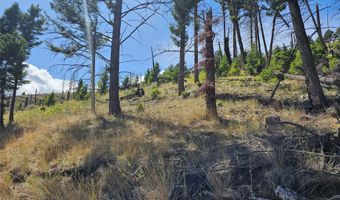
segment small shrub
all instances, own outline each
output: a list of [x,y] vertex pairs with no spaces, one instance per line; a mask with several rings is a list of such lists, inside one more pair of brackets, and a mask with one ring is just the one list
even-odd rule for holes
[[44,102],[45,100],[45,105],[50,106],[51,106],[55,105],[56,101],[55,100],[55,96],[53,91],[52,93],[47,96],[46,95]]
[[160,94],[160,92],[158,88],[159,87],[153,86],[151,90],[151,91],[150,95],[153,100],[158,99]]
[[[266,81],[273,80],[275,77],[276,79],[275,73],[277,73],[281,72],[285,64],[290,58],[291,52],[292,50],[285,47],[282,48],[278,47],[274,49],[273,55],[271,60],[270,65],[263,70],[262,71],[260,75],[261,79]],[[294,62],[293,60],[292,64]]]
[[255,75],[259,73],[261,71],[265,64],[261,52],[260,53],[255,45],[252,45],[250,52],[247,54],[246,58],[246,62],[245,66],[244,66],[247,73],[251,75]]
[[240,74],[242,63],[240,59],[241,58],[237,58],[233,60],[231,66],[230,65],[230,70],[228,71],[228,75],[231,76],[235,76],[240,75]]
[[223,105],[223,101],[219,100],[217,100],[217,105],[218,107],[222,107]]
[[182,91],[181,97],[184,99],[188,98],[190,95],[190,93],[186,91],[184,91],[183,93]]
[[86,100],[90,97],[90,95],[87,90],[88,88],[89,87],[85,84],[84,83],[82,79],[78,82],[78,85],[77,90],[73,95],[74,99],[81,101]]
[[139,112],[143,112],[145,109],[142,103],[139,103],[136,108],[136,111]]

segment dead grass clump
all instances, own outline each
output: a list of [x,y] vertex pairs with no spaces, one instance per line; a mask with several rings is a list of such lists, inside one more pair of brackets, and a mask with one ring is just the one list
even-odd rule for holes
[[175,173],[173,166],[169,163],[164,162],[163,158],[156,158],[154,159],[150,159],[142,166],[141,171],[142,176],[141,179],[141,184],[140,188],[142,194],[145,199],[156,200],[167,199],[169,198],[174,199],[178,199],[176,192],[175,193],[176,182],[179,179],[178,174]]

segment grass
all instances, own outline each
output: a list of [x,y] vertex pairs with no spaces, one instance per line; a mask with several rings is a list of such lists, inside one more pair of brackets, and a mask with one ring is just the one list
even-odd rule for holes
[[[170,194],[172,199],[180,199],[187,195],[194,199],[229,198],[246,197],[249,192],[268,198],[273,198],[273,188],[280,184],[284,184],[311,198],[320,191],[318,180],[324,180],[328,177],[335,186],[340,183],[336,177],[322,175],[323,165],[319,165],[321,156],[312,156],[289,154],[285,151],[275,152],[268,150],[269,146],[254,138],[264,138],[263,140],[282,141],[267,134],[264,122],[267,116],[278,115],[285,121],[291,121],[322,133],[338,130],[339,126],[336,120],[328,113],[309,115],[301,109],[290,107],[277,108],[263,105],[255,99],[218,99],[218,112],[220,117],[227,120],[227,124],[222,125],[205,120],[204,96],[183,98],[177,96],[175,84],[164,84],[159,87],[159,96],[154,100],[151,95],[152,87],[145,87],[145,97],[120,102],[125,115],[118,119],[106,115],[107,111],[106,96],[99,97],[96,115],[90,113],[89,102],[70,101],[58,104],[43,111],[38,108],[18,112],[15,117],[16,128],[1,134],[2,147],[0,151],[0,199],[18,199],[28,197],[32,199],[104,199],[110,197],[114,199],[167,199]],[[252,77],[237,77],[219,78],[217,82],[217,93],[248,95],[256,94],[268,97],[274,83],[264,83]],[[305,99],[305,88],[302,82],[285,80],[279,89],[276,98],[280,100],[290,99],[295,100]],[[290,135],[299,135],[301,130],[288,127],[283,130],[287,136],[286,143],[281,143],[283,149],[297,149],[295,138]],[[23,183],[14,183],[11,172],[14,169],[28,173]],[[322,195],[330,196],[334,190],[326,182],[320,181],[325,188]],[[199,89],[189,78],[185,86],[190,93]],[[76,171],[84,175],[62,175],[63,170]],[[306,171],[313,171],[315,175],[307,177]],[[332,96],[336,92],[326,90],[327,95]],[[242,166],[244,172],[230,166]],[[335,170],[336,165],[329,165],[329,170]],[[254,156],[250,158],[244,158],[244,154]],[[265,153],[250,153],[265,151]],[[305,151],[312,151],[306,147]]]

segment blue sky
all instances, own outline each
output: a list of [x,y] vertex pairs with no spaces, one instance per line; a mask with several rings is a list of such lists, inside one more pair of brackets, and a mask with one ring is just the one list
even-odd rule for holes
[[[156,50],[159,48],[170,49],[176,49],[170,38],[169,24],[173,22],[171,13],[167,13],[160,16],[158,15],[153,17],[149,23],[153,26],[145,26],[140,29],[140,34],[135,35],[141,43],[131,40],[127,41],[122,47],[122,54],[121,61],[135,60],[134,62],[122,63],[121,66],[121,71],[129,71],[141,75],[145,72],[147,68],[151,66],[151,54],[150,50],[151,46]],[[56,79],[64,79],[62,68],[55,66],[57,64],[69,63],[71,61],[65,61],[61,55],[55,55],[46,48],[46,44],[42,44],[32,50],[31,55],[27,61],[29,63],[48,72]],[[321,8],[329,6],[331,7],[322,11],[321,14],[321,19],[324,26],[327,26],[327,12],[328,14],[328,22],[331,27],[340,27],[339,9],[340,5],[340,0],[317,0]],[[5,9],[11,6],[14,2],[18,2],[22,10],[26,10],[31,4],[39,4],[43,11],[44,11],[49,15],[53,15],[49,5],[50,0],[0,0],[0,13],[2,14]],[[172,64],[178,64],[178,53],[168,53],[156,57],[156,61],[158,61],[163,69]],[[286,38],[287,32],[284,34],[278,35],[276,42],[277,45],[288,44],[288,39]],[[212,6],[215,11],[215,16],[221,15],[219,9],[216,3],[211,0],[207,0],[207,5]],[[215,31],[217,34],[215,42],[222,41],[221,38],[222,31],[221,27],[215,27]],[[265,30],[270,30],[271,28],[271,19],[266,17],[263,21]],[[189,67],[193,65],[193,55],[189,52],[186,56],[186,60]],[[245,37],[249,34],[245,31],[243,31],[245,46],[248,46],[249,41]],[[40,40],[48,40],[52,37],[50,36],[43,35]],[[104,68],[104,63],[98,62],[98,68]],[[267,44],[269,41],[269,31],[266,32]],[[192,34],[192,27],[188,28],[189,35]],[[306,27],[311,27],[310,22],[306,22]],[[127,4],[133,0],[126,0]],[[314,4],[311,4],[313,11],[314,9]],[[105,53],[109,55],[109,50]],[[69,79],[68,75],[65,79]]]

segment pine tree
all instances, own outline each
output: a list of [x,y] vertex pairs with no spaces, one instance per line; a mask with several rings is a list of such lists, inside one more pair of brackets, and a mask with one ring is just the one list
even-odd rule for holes
[[102,95],[106,94],[108,91],[108,83],[109,79],[107,70],[104,70],[101,75],[100,78],[100,80],[98,82],[99,94]]
[[[27,12],[22,12],[16,2],[11,7],[5,10],[4,14],[0,18],[0,31],[2,43],[3,53],[1,53],[1,66],[3,73],[0,89],[4,95],[6,85],[8,86],[7,90],[12,90],[12,95],[9,118],[9,123],[13,123],[14,119],[14,110],[16,99],[16,93],[18,86],[28,83],[24,79],[26,74],[24,69],[28,66],[22,63],[28,58],[31,49],[41,43],[38,39],[38,36],[42,34],[43,26],[45,22],[44,18],[41,14],[41,10],[38,6],[32,5]],[[4,105],[0,105],[0,112],[3,113],[2,109]]]
[[188,39],[188,37],[186,29],[190,22],[191,21],[190,12],[193,9],[195,2],[194,0],[174,0],[174,5],[173,9],[172,14],[176,22],[177,23],[170,25],[170,30],[172,34],[172,39],[175,45],[179,47],[180,49],[179,73],[178,84],[178,95],[182,95],[180,94],[185,90],[184,83],[184,77],[185,71],[184,73],[185,61],[185,49]]

